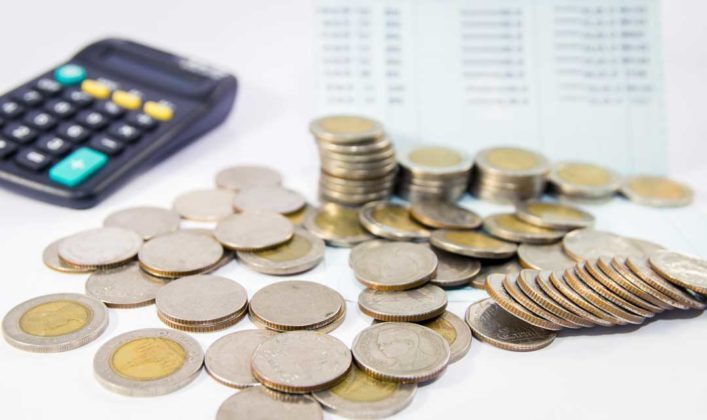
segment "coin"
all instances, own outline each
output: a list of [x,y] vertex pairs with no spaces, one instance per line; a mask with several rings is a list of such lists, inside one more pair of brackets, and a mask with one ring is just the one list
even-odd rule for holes
[[[563,296],[595,318],[589,318],[594,322],[603,326],[623,325],[627,323],[621,320],[612,314],[608,313],[591,303],[583,296],[577,292],[568,283],[565,276],[565,272],[561,271],[551,272],[548,278],[550,284]],[[538,281],[538,284],[549,294],[552,289],[544,285],[544,282]]]
[[272,248],[256,251],[239,251],[237,254],[240,262],[256,271],[267,274],[276,275],[288,275],[295,274],[310,270],[319,264],[324,259],[324,250],[325,246],[323,241],[317,237],[303,230],[297,230],[290,241]]
[[499,306],[493,299],[488,298],[471,304],[468,308],[465,317],[467,323],[471,329],[474,336],[480,340],[499,348],[512,351],[533,351],[541,349],[552,343],[556,337],[556,333],[529,324],[510,314]]
[[441,288],[431,285],[427,285],[416,289],[388,292],[366,289],[359,294],[358,302],[359,308],[363,313],[377,320],[386,321],[415,322],[428,320],[437,317],[445,311],[447,304],[447,295]]
[[621,236],[612,233],[591,229],[579,229],[569,233],[563,238],[562,243],[563,249],[569,256],[577,261],[596,259],[603,256],[644,257],[643,251],[630,240]]
[[179,229],[180,221],[180,216],[174,211],[157,207],[136,207],[122,210],[111,214],[104,220],[103,225],[109,227],[118,227],[134,231],[146,240],[161,234],[173,232]]
[[[620,257],[611,259],[610,267],[614,269],[623,277],[655,298],[660,301],[665,309],[672,309],[676,308],[683,309],[689,309],[692,307],[687,303],[683,303],[664,293],[660,289],[667,288],[664,283],[669,283],[658,275],[649,277],[649,281],[654,283],[659,287],[654,286],[637,275],[627,266],[627,259]],[[603,259],[599,259],[600,263],[603,263]]]
[[692,308],[702,310],[706,307],[705,303],[701,300],[694,297],[682,288],[666,280],[656,272],[646,258],[629,258],[625,260],[625,265],[636,275],[651,286],[655,288],[678,303],[677,307],[684,309]]
[[138,255],[141,268],[151,274],[159,277],[174,278],[206,271],[219,262],[224,253],[222,246],[212,237],[197,233],[179,231],[158,236],[145,243]]
[[[541,271],[535,279],[537,286],[551,298],[565,309],[579,316],[588,322],[602,326],[614,326],[613,317],[607,319],[594,315],[594,313],[584,309],[586,307],[603,314],[603,312],[591,305],[569,287],[563,279],[561,271],[553,272],[545,271]],[[560,291],[553,283],[554,280],[561,284],[563,292]],[[580,307],[575,301],[581,304]]]
[[578,294],[594,306],[609,314],[617,319],[619,325],[632,324],[639,324],[643,322],[644,318],[630,313],[620,308],[596,292],[585,284],[578,275],[576,270],[572,269],[568,269],[563,273],[563,277],[568,285]]
[[238,388],[245,388],[259,385],[258,381],[253,376],[251,372],[251,357],[256,347],[278,334],[273,331],[259,329],[238,331],[219,338],[207,350],[205,356],[205,369],[216,381],[228,386]]
[[421,146],[417,145],[401,153],[399,161],[401,168],[398,186],[398,194],[402,197],[414,201],[432,199],[437,203],[440,199],[452,202],[458,200],[467,188],[472,165],[472,160],[462,151],[433,145]]
[[632,242],[647,256],[649,256],[653,253],[657,251],[666,249],[663,246],[650,241],[634,238],[628,238]]
[[222,245],[232,250],[258,250],[276,246],[286,242],[291,239],[294,233],[294,226],[283,216],[274,212],[264,211],[246,211],[229,216],[218,223],[214,231],[215,236]]
[[302,226],[309,214],[316,210],[308,204],[305,204],[305,206],[299,210],[292,213],[287,214],[283,215],[295,226]]
[[438,261],[437,269],[435,277],[430,280],[430,283],[443,288],[454,288],[468,285],[471,279],[479,273],[481,269],[481,264],[478,260],[471,258],[454,254],[432,247],[429,248],[436,254]]
[[373,239],[360,243],[353,247],[350,252],[348,261],[350,268],[357,264],[360,257],[369,254],[373,248],[377,248],[391,242],[387,240],[381,239]]
[[[590,260],[584,262],[584,267],[591,276],[612,292],[627,301],[645,310],[649,311],[653,314],[662,312],[664,308],[643,299],[631,291],[635,291],[642,296],[648,296],[649,300],[653,300],[651,296],[643,291],[639,288],[633,285],[611,267],[607,258],[608,271],[612,274],[608,274],[599,266],[599,260]],[[616,281],[617,278],[621,280]]]
[[101,301],[109,307],[124,308],[138,307],[154,303],[157,290],[167,283],[164,279],[152,276],[141,269],[138,263],[131,263],[119,267],[96,271],[88,277],[85,286],[86,294]]
[[58,254],[58,249],[59,243],[64,239],[61,239],[53,242],[44,249],[42,258],[45,265],[53,270],[64,273],[85,273],[93,271],[95,270],[93,268],[79,267],[62,261]]
[[482,223],[481,217],[469,210],[455,204],[441,201],[423,200],[412,204],[410,208],[410,213],[413,218],[419,222],[432,228],[473,229],[478,228]]
[[447,341],[440,335],[431,329],[416,324],[395,322],[386,322],[370,326],[358,333],[353,342],[352,353],[358,367],[375,378],[403,383],[413,383],[426,382],[436,378],[442,374],[449,362],[450,356],[450,350]]
[[368,231],[377,236],[389,239],[400,240],[424,240],[429,238],[430,232],[412,219],[408,208],[402,205],[392,203],[383,201],[368,203],[360,210],[359,217],[360,222]]
[[653,269],[666,279],[682,287],[704,295],[707,294],[707,261],[697,258],[669,251],[659,251],[650,255],[649,263]]
[[217,190],[198,190],[185,193],[177,197],[173,204],[174,210],[183,218],[196,221],[213,222],[223,219],[233,213],[233,199],[235,196],[235,192],[227,190],[219,189]]
[[470,280],[470,285],[475,288],[480,289],[484,289],[486,280],[489,275],[497,273],[507,275],[511,275],[519,273],[523,268],[514,257],[506,261],[498,262],[493,262],[483,261],[480,272]]
[[576,162],[557,162],[548,176],[548,180],[557,191],[567,196],[583,198],[599,198],[613,195],[617,192],[620,186],[620,177],[615,172],[608,169],[592,163]]
[[108,323],[108,314],[105,305],[95,298],[78,294],[68,293],[60,293],[37,297],[24,302],[11,309],[5,316],[2,323],[3,333],[6,341],[11,345],[22,350],[43,353],[68,351],[82,346],[94,340],[104,332]]
[[515,255],[517,248],[516,244],[496,239],[481,232],[462,230],[441,229],[433,232],[430,237],[430,242],[432,246],[452,253],[471,257],[493,259],[504,259]]
[[537,245],[524,243],[519,245],[518,250],[518,257],[521,263],[524,267],[539,270],[548,270],[550,271],[563,270],[574,266],[575,262],[563,250],[562,244],[559,241],[558,243],[546,245]]
[[434,145],[417,145],[402,153],[400,159],[400,164],[407,169],[414,172],[418,172],[424,175],[444,175],[455,174],[460,172],[464,173],[470,171],[472,164],[472,160],[462,151]]
[[471,346],[472,337],[470,329],[464,321],[456,315],[446,310],[443,314],[433,319],[421,323],[421,325],[431,329],[441,335],[448,343],[450,347],[450,357],[449,364],[453,363],[464,357],[468,352]]
[[533,299],[532,299],[523,292],[517,284],[517,279],[521,277],[524,272],[531,271],[536,276],[538,271],[525,269],[516,277],[505,276],[502,282],[502,286],[507,293],[512,298],[518,303],[533,314],[537,316],[561,327],[575,329],[580,327],[580,325],[555,315],[541,306],[536,304]]
[[[671,309],[675,308],[670,303],[671,299],[664,295],[660,292],[650,286],[630,271],[630,269],[622,264],[622,272],[615,268],[611,258],[607,257],[602,257],[596,260],[597,267],[606,275],[637,298],[649,303],[662,310]],[[655,312],[659,312],[657,309]]]
[[522,202],[517,204],[515,214],[520,220],[537,226],[555,229],[572,229],[589,227],[593,225],[595,220],[594,216],[576,207],[565,204],[557,203],[543,202],[535,200]]
[[216,185],[220,188],[236,191],[239,191],[254,187],[273,186],[277,186],[281,184],[281,175],[276,171],[267,167],[255,165],[241,165],[224,169],[218,172],[215,179]]
[[499,274],[491,274],[487,279],[485,289],[488,293],[504,310],[528,323],[544,329],[555,331],[560,330],[561,326],[538,316],[528,310],[513,299],[504,288],[503,281],[506,276]]
[[302,329],[315,329],[323,327],[332,323],[346,311],[346,305],[342,296],[334,290],[326,286],[308,281],[295,280],[291,281],[283,281],[266,286],[257,291],[252,297],[249,308],[251,318],[255,318],[267,326],[267,328],[279,331],[288,331]]
[[549,163],[545,157],[535,152],[526,149],[515,147],[495,147],[480,151],[476,157],[476,164],[483,168],[485,171],[498,174],[502,176],[519,176],[546,175],[549,171]]
[[324,418],[321,406],[311,397],[306,395],[286,394],[271,390],[264,387],[253,387],[242,390],[225,400],[220,406],[216,416],[216,420],[261,420],[284,419],[311,420],[320,420]]
[[330,388],[343,379],[350,369],[352,361],[351,352],[345,344],[336,338],[322,333],[310,331],[292,331],[279,334],[263,343],[254,351],[251,361],[252,373],[261,383],[269,388],[284,392],[295,393],[306,393],[319,391]]
[[507,241],[540,244],[545,244],[555,242],[560,239],[566,234],[566,230],[559,230],[541,227],[527,223],[523,221],[511,213],[488,215],[483,222],[484,229],[494,236]]
[[65,262],[78,267],[95,269],[113,266],[127,262],[135,257],[143,244],[142,238],[133,231],[114,227],[107,227],[88,230],[72,235],[62,240],[58,246],[58,255]]
[[[538,305],[547,311],[578,326],[587,327],[593,327],[595,324],[589,320],[563,307],[561,303],[556,301],[549,295],[542,290],[538,285],[537,279],[542,273],[532,270],[523,270],[516,278],[517,286],[531,299]],[[550,272],[545,270],[543,276],[549,276]]]
[[426,245],[402,242],[388,242],[374,248],[370,247],[357,252],[357,258],[352,261],[352,267],[356,278],[367,287],[378,290],[405,290],[419,286],[429,281],[436,273],[438,262],[437,255]]
[[[628,311],[631,315],[635,314],[639,317],[648,318],[654,316],[654,313],[646,309],[644,309],[626,300],[606,287],[603,283],[607,280],[601,271],[598,270],[596,278],[587,268],[588,262],[580,262],[574,269],[577,279],[581,281],[600,296],[623,310]],[[602,278],[602,281],[597,280],[597,276]],[[636,320],[638,323],[643,321]]]
[[198,342],[186,334],[171,330],[151,328],[132,331],[116,336],[101,346],[94,358],[94,371],[99,383],[111,391],[128,396],[156,396],[170,393],[187,385],[197,377],[203,363],[203,352]]
[[317,401],[337,415],[353,418],[378,418],[391,416],[401,411],[410,404],[417,390],[417,384],[401,384],[391,381],[379,380],[365,373],[353,364],[346,377],[338,384],[330,389],[313,393],[312,395]]
[[538,197],[545,190],[545,176],[549,170],[549,163],[545,157],[529,150],[512,147],[496,147],[480,151],[475,157],[473,173],[471,179],[470,191],[480,199],[500,203],[511,203],[522,200]]
[[293,213],[303,208],[306,204],[304,197],[300,194],[294,191],[278,186],[265,186],[261,187],[253,187],[237,192],[233,201],[234,208],[239,212],[264,210],[282,214],[286,214]]
[[637,175],[625,179],[621,187],[621,193],[632,201],[644,205],[658,207],[676,207],[689,205],[692,202],[694,193],[690,187],[679,182],[662,177],[645,175]]
[[384,134],[382,125],[375,120],[359,116],[349,115],[333,115],[316,119],[311,122],[309,128],[311,133],[317,138],[331,143],[340,144],[356,143],[362,140],[381,138]]
[[305,227],[311,232],[325,241],[328,245],[344,247],[348,247],[373,238],[364,228],[361,224],[358,217],[358,210],[331,203],[328,203],[321,206],[318,210],[311,213],[306,219],[304,223]]

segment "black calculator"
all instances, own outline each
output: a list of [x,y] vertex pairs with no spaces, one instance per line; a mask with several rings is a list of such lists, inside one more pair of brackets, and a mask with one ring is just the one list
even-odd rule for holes
[[67,207],[84,208],[92,207],[138,172],[157,163],[222,122],[232,109],[237,89],[237,81],[234,76],[204,64],[131,41],[120,39],[105,39],[87,46],[67,61],[0,97],[0,183],[13,190],[40,200]]

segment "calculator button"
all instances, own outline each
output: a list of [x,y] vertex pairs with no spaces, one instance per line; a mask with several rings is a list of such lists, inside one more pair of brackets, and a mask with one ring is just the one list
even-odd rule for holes
[[23,144],[28,143],[35,139],[38,133],[33,129],[24,124],[18,123],[11,123],[4,128],[3,133],[8,139]]
[[82,182],[104,166],[107,162],[108,158],[105,154],[86,147],[82,147],[73,152],[51,168],[49,172],[49,178],[55,182],[70,187],[74,187]]
[[122,116],[125,112],[125,110],[119,106],[112,102],[98,102],[93,108],[97,110],[107,116],[114,118],[118,118]]
[[138,112],[134,112],[129,114],[126,119],[127,123],[136,127],[138,127],[146,131],[148,131],[156,127],[157,123],[153,118],[143,113]]
[[46,135],[41,137],[35,144],[37,148],[54,156],[62,156],[71,150],[71,143],[57,136],[51,135]]
[[7,157],[16,151],[17,147],[15,144],[8,141],[4,139],[0,138],[0,159]]
[[91,105],[93,102],[93,97],[82,91],[77,89],[71,89],[64,93],[63,97],[67,100],[73,104],[78,107],[85,107]]
[[121,152],[124,148],[124,144],[115,140],[109,136],[103,135],[93,137],[89,144],[92,148],[111,156],[115,155]]
[[47,154],[31,149],[24,149],[19,152],[15,158],[15,161],[20,165],[28,169],[38,171],[43,169],[51,163],[51,158]]
[[43,97],[41,93],[36,90],[32,89],[21,89],[13,94],[14,98],[16,99],[26,106],[31,107],[35,107],[39,105],[43,101]]
[[72,64],[66,64],[56,69],[54,73],[54,77],[56,81],[62,85],[66,86],[75,85],[81,83],[86,77],[86,70],[82,67],[78,65]]
[[118,90],[113,93],[112,98],[113,102],[125,109],[134,110],[139,109],[142,103],[141,97],[132,93],[126,91]]
[[51,79],[45,78],[41,78],[35,85],[36,89],[43,93],[47,95],[53,95],[59,93],[62,89],[61,85],[57,82]]
[[99,99],[107,99],[110,95],[111,91],[109,87],[95,80],[86,79],[81,83],[81,87],[83,91],[92,96]]
[[86,128],[78,124],[74,123],[63,123],[57,130],[57,134],[61,137],[72,142],[77,143],[84,141],[89,135],[90,131]]
[[47,112],[34,110],[25,115],[24,120],[27,124],[39,130],[48,130],[54,127],[57,122],[55,118]]
[[95,130],[99,130],[107,125],[109,121],[108,118],[101,113],[97,111],[91,110],[85,110],[80,112],[76,118],[76,121],[82,125]]
[[121,141],[132,142],[136,140],[140,137],[141,133],[138,129],[133,126],[123,123],[117,123],[112,125],[108,130],[108,134],[112,136],[116,139]]
[[44,108],[51,113],[57,117],[62,118],[67,118],[71,116],[76,112],[76,108],[72,104],[65,100],[59,99],[53,99],[46,104]]
[[166,121],[170,120],[173,116],[173,109],[166,105],[157,102],[151,101],[147,101],[144,106],[143,111],[149,116],[157,120],[162,121]]
[[16,117],[20,115],[24,112],[24,108],[17,102],[13,100],[5,100],[0,103],[0,113],[4,118],[11,119]]

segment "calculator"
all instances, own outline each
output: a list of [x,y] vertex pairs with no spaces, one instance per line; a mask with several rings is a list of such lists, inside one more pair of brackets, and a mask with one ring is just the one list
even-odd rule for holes
[[0,184],[12,190],[43,201],[70,208],[88,208],[95,205],[137,173],[159,162],[222,122],[233,108],[238,83],[234,76],[199,62],[124,39],[104,39],[87,46],[70,59],[0,97]]

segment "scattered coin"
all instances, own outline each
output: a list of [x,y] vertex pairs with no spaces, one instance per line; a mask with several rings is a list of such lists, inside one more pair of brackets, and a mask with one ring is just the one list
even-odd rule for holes
[[570,269],[563,272],[563,277],[568,285],[578,294],[591,304],[617,319],[619,325],[632,324],[639,324],[643,322],[644,318],[639,316],[634,315],[620,308],[599,294],[589,287],[583,282],[574,269]]
[[681,183],[663,177],[643,175],[637,175],[625,179],[621,187],[621,193],[632,201],[644,205],[658,207],[676,207],[689,205],[692,202],[694,193],[690,187]]
[[[669,286],[665,286],[666,281],[658,275],[648,277],[649,281],[645,281],[639,276],[634,273],[627,265],[627,259],[620,257],[616,257],[610,260],[610,266],[617,271],[620,275],[664,304],[665,309],[689,309],[692,307],[687,303],[683,303],[675,299],[669,295],[662,292],[662,289],[670,290]],[[600,264],[604,263],[604,258],[599,258]],[[650,282],[656,283],[657,287],[654,287]]]
[[549,163],[545,157],[529,150],[512,147],[497,147],[480,151],[475,158],[470,190],[474,195],[483,200],[500,203],[511,203],[540,196],[545,188],[545,177],[550,169]]
[[677,286],[663,278],[660,274],[655,271],[646,258],[629,258],[625,260],[625,265],[636,275],[651,286],[668,296],[676,302],[684,309],[692,308],[702,310],[707,307],[703,301],[695,297],[681,287]]
[[516,278],[516,282],[518,286],[522,291],[526,295],[542,308],[556,316],[568,321],[578,326],[587,327],[593,327],[595,324],[589,320],[570,311],[563,307],[561,302],[556,302],[551,296],[547,294],[538,286],[537,279],[539,275],[549,276],[550,272],[546,270],[543,274],[533,270],[523,270]]
[[[613,270],[614,276],[606,274],[599,266],[599,260],[589,260],[582,263],[584,269],[597,281],[616,295],[647,312],[650,314],[644,316],[651,317],[653,314],[662,312],[663,308],[655,305],[634,294],[622,285],[629,285],[630,290],[637,290],[640,295],[645,295],[647,294],[624,279],[620,274]],[[617,282],[614,278],[622,278]],[[640,312],[632,311],[640,314]]]
[[[541,271],[535,279],[536,283],[540,289],[556,302],[569,311],[581,317],[587,321],[600,326],[611,326],[615,325],[612,317],[607,318],[602,315],[600,316],[595,315],[593,311],[604,313],[587,302],[580,296],[573,291],[564,281],[561,271],[555,272]],[[562,292],[554,285],[553,281],[562,282]],[[591,310],[584,310],[585,306]],[[575,302],[581,303],[579,306]]]
[[545,244],[555,242],[561,239],[566,234],[566,230],[560,230],[541,227],[523,221],[511,213],[488,215],[483,222],[484,229],[494,236],[507,241],[540,244]]
[[219,408],[215,420],[261,420],[284,419],[311,420],[319,420],[323,419],[322,407],[310,396],[280,393],[263,387],[253,387],[242,390],[225,400]]
[[544,329],[555,331],[560,330],[561,326],[538,316],[528,310],[513,299],[504,288],[503,280],[507,277],[499,274],[491,274],[487,279],[485,289],[492,298],[505,310],[512,315],[517,317],[528,323]]
[[358,217],[358,210],[352,208],[330,203],[326,203],[319,209],[313,212],[305,219],[304,226],[311,232],[323,240],[330,246],[349,247],[373,238],[364,228],[361,224]]
[[103,225],[107,227],[118,227],[134,231],[146,240],[161,234],[173,232],[179,229],[180,221],[179,215],[174,211],[157,207],[135,207],[115,212],[110,215],[104,220]]
[[251,372],[251,357],[256,348],[264,342],[277,335],[274,331],[259,329],[238,331],[219,338],[207,350],[205,356],[205,370],[217,381],[228,386],[238,388],[245,388],[259,385],[258,381],[253,376]]
[[482,220],[480,216],[473,212],[456,204],[442,201],[423,200],[421,201],[413,202],[410,208],[410,213],[413,218],[422,224],[434,228],[465,229],[475,229],[482,225]]
[[516,204],[516,216],[521,220],[527,223],[542,227],[553,229],[573,229],[591,227],[594,223],[595,219],[593,215],[576,207],[565,204],[531,200]]
[[58,253],[58,249],[59,243],[64,239],[61,239],[53,242],[44,249],[43,254],[43,261],[46,266],[56,271],[64,273],[87,273],[95,270],[90,267],[80,267],[69,264],[61,260]]
[[7,342],[11,345],[22,350],[43,353],[68,351],[82,346],[94,340],[104,332],[108,323],[108,314],[105,305],[95,298],[78,294],[68,293],[46,295],[34,298],[17,305],[8,312],[2,322],[3,334]]
[[641,257],[645,257],[643,251],[633,242],[629,239],[612,233],[591,229],[577,229],[565,235],[562,241],[562,245],[564,250],[569,256],[577,261],[596,259],[604,256]]
[[383,201],[368,203],[360,210],[359,217],[361,223],[368,231],[377,236],[389,239],[398,240],[424,240],[429,238],[430,232],[412,219],[408,208],[402,205],[392,203]]
[[151,328],[132,331],[113,338],[101,346],[94,358],[94,369],[96,377],[101,384],[111,391],[128,396],[156,396],[170,393],[187,385],[197,377],[204,359],[201,347],[197,341],[185,334],[172,330]]
[[62,240],[58,246],[58,255],[65,263],[87,269],[96,269],[114,266],[125,263],[135,257],[143,244],[142,238],[133,231],[114,227],[107,227],[88,230],[72,235]]
[[213,222],[218,221],[225,218],[233,213],[233,199],[235,196],[235,192],[227,190],[219,189],[217,190],[200,190],[188,192],[181,195],[175,199],[173,206],[174,210],[183,218],[196,221]]
[[548,245],[538,245],[523,243],[518,248],[518,257],[521,264],[526,268],[541,270],[547,270],[552,271],[563,270],[574,266],[575,262],[563,250],[562,244],[560,242]]
[[309,127],[312,134],[318,139],[337,144],[357,143],[363,140],[380,138],[384,135],[383,126],[375,120],[359,116],[349,115],[334,115],[316,119],[311,122]]
[[343,379],[350,369],[352,361],[351,352],[345,344],[336,338],[322,333],[310,331],[292,331],[279,334],[263,343],[254,351],[251,362],[252,373],[261,383],[269,388],[284,392],[295,393],[306,393],[319,391],[330,388]]
[[198,273],[209,270],[220,261],[224,253],[222,246],[211,236],[185,231],[177,231],[177,232],[161,235],[146,242],[138,254],[141,268],[154,276],[169,278],[174,278]]
[[505,311],[492,299],[488,298],[471,304],[467,309],[465,318],[474,335],[478,339],[501,349],[513,351],[533,351],[541,349],[552,343],[556,336],[554,332],[529,324]]
[[621,180],[619,176],[613,171],[595,164],[580,162],[557,162],[547,178],[557,192],[565,196],[576,198],[584,198],[593,199],[609,197],[615,194],[619,189]]
[[450,349],[450,357],[449,364],[453,363],[464,357],[468,352],[471,346],[472,337],[470,329],[464,321],[456,315],[446,310],[444,313],[436,318],[421,323],[421,325],[431,329],[441,335],[449,343]]
[[401,411],[410,404],[417,390],[417,384],[401,384],[391,381],[380,380],[368,375],[353,364],[347,375],[339,384],[329,389],[313,393],[312,396],[324,406],[337,415],[353,418],[378,418],[391,416]]
[[367,287],[378,290],[406,290],[422,285],[434,277],[437,269],[438,261],[436,254],[426,245],[403,242],[388,242],[375,247],[369,247],[359,250],[352,266],[356,278]]
[[480,232],[465,230],[440,229],[433,232],[430,237],[430,242],[432,246],[452,253],[476,258],[497,259],[503,259],[511,257],[516,253],[517,248],[516,244],[496,239],[486,234]]
[[97,271],[90,275],[85,284],[86,294],[101,301],[109,307],[124,308],[130,308],[148,305],[154,303],[157,291],[166,284],[166,280],[153,276],[142,270],[137,262],[121,266]]
[[372,318],[382,321],[414,322],[427,320],[437,317],[445,311],[447,304],[447,295],[441,288],[431,285],[427,285],[416,289],[388,292],[366,289],[361,292],[358,299],[358,304],[361,311]]
[[703,295],[707,295],[707,261],[700,259],[669,251],[660,251],[651,255],[649,261],[652,268],[662,276],[675,284]]
[[498,262],[491,262],[483,261],[480,272],[470,280],[470,285],[475,288],[480,289],[484,289],[486,280],[489,275],[494,274],[513,275],[519,273],[523,268],[514,257],[506,261]]
[[533,314],[537,316],[561,327],[575,329],[580,327],[581,325],[555,315],[551,312],[538,305],[522,291],[517,284],[517,279],[523,275],[524,271],[532,271],[536,276],[538,271],[525,269],[519,275],[512,278],[508,276],[503,278],[502,285],[506,293],[518,303]]
[[276,171],[267,167],[255,165],[242,165],[224,169],[217,173],[216,178],[216,185],[220,188],[236,191],[239,191],[255,187],[274,186],[278,186],[282,183],[281,175]]
[[310,270],[319,264],[323,260],[325,246],[322,240],[308,232],[301,230],[297,230],[294,234],[291,240],[281,245],[263,250],[255,251],[239,251],[237,254],[240,262],[256,271],[267,274],[276,275],[288,275],[295,274]]
[[264,186],[262,187],[253,187],[236,193],[233,202],[234,207],[238,212],[263,210],[283,214],[288,214],[293,213],[303,208],[306,204],[304,197],[295,191],[278,186]]
[[481,271],[481,263],[476,259],[454,254],[432,247],[429,248],[436,254],[438,261],[437,269],[435,277],[430,280],[430,283],[443,288],[452,288],[461,287],[469,285],[470,280],[476,276]]
[[587,270],[587,262],[582,262],[577,264],[574,270],[575,278],[580,281],[586,286],[607,301],[608,301],[629,314],[635,322],[643,322],[644,318],[652,317],[656,314],[646,309],[644,309],[622,298],[603,285],[603,283],[606,279],[602,272],[596,273],[602,277],[602,281],[596,280],[598,279]]
[[276,246],[289,241],[294,233],[294,227],[286,218],[279,214],[267,211],[247,211],[229,216],[218,223],[214,231],[215,236],[222,245],[232,250],[258,250]]

